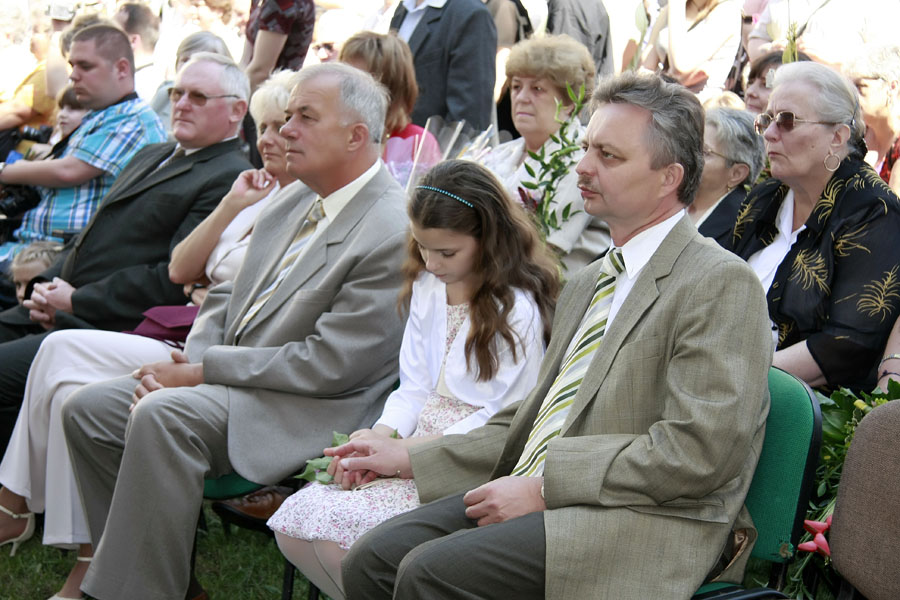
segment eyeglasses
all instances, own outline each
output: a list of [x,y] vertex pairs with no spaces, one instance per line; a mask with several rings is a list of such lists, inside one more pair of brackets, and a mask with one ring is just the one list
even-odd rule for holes
[[187,91],[178,87],[174,87],[169,89],[168,93],[171,103],[175,104],[186,95],[190,103],[199,107],[205,106],[208,100],[222,98],[238,98],[239,96],[232,94],[226,94],[209,96],[195,90]]
[[769,113],[760,113],[756,118],[754,123],[756,131],[759,135],[763,135],[769,126],[773,121],[778,129],[783,132],[789,132],[793,130],[796,124],[801,123],[821,124],[830,125],[836,125],[839,123],[801,119],[797,118],[793,112],[789,111],[782,111],[773,116]]
[[712,155],[717,156],[725,160],[730,163],[734,162],[727,156],[714,150],[705,144],[702,151],[705,158],[710,158]]

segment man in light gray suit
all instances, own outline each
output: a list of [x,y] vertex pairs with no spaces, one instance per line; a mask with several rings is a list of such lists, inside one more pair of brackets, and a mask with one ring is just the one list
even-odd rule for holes
[[[723,577],[739,580],[754,534],[742,505],[761,449],[768,406],[767,371],[773,357],[765,301],[758,279],[744,262],[700,236],[685,213],[698,185],[702,168],[703,110],[691,92],[656,77],[629,73],[602,81],[594,97],[595,110],[586,134],[586,154],[577,168],[586,210],[609,223],[614,249],[571,279],[559,299],[551,340],[533,393],[466,436],[450,436],[404,451],[391,441],[355,440],[330,452],[342,458],[335,473],[344,485],[380,473],[415,478],[423,507],[389,521],[359,539],[343,562],[343,580],[348,599],[413,598],[687,599],[714,570],[725,549],[731,562]],[[743,544],[730,544],[734,528],[741,529]]]
[[[69,398],[63,413],[64,428],[96,553],[82,587],[92,598],[170,600],[185,597],[195,525],[202,500],[204,480],[233,472],[258,483],[274,483],[295,471],[329,444],[333,430],[351,431],[374,422],[396,377],[402,324],[396,309],[405,249],[407,221],[403,193],[378,158],[388,95],[367,73],[334,62],[300,71],[288,107],[290,118],[281,131],[288,141],[287,168],[301,180],[285,188],[257,220],[242,269],[233,282],[210,289],[183,353],[173,351],[173,361],[142,366],[135,378],[127,377],[85,387]],[[232,191],[262,195],[270,191],[274,180],[262,171],[247,171]]]

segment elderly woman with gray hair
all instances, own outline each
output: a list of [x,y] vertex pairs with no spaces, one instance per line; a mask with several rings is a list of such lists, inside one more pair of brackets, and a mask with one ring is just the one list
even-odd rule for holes
[[811,62],[784,65],[777,71],[767,110],[756,117],[757,130],[764,138],[773,177],[754,188],[740,208],[734,230],[732,250],[750,262],[766,291],[776,349],[773,364],[796,375],[814,387],[870,389],[875,385],[875,366],[900,309],[900,248],[895,237],[900,228],[900,200],[865,161],[865,126],[857,92],[851,82],[830,68]]
[[739,208],[746,196],[747,190],[757,179],[765,161],[765,151],[761,137],[754,131],[754,118],[748,112],[729,108],[715,108],[706,111],[703,153],[704,163],[701,181],[693,202],[687,210],[701,234],[714,239],[725,248],[730,248],[731,238]]

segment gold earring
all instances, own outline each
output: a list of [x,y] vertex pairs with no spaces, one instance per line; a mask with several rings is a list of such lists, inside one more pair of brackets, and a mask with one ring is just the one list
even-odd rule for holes
[[[835,172],[839,167],[841,163],[840,157],[834,153],[832,149],[829,149],[829,153],[825,158],[823,162],[826,169],[830,172]],[[830,159],[835,159],[830,165],[829,162]]]

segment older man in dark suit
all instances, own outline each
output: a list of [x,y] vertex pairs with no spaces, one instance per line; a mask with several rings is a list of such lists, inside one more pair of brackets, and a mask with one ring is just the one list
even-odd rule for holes
[[142,149],[125,168],[82,233],[71,242],[56,263],[41,275],[25,307],[16,307],[0,313],[0,446],[5,447],[19,411],[29,366],[48,331],[70,328],[96,328],[116,331],[132,329],[142,320],[142,312],[155,305],[185,303],[182,286],[174,284],[168,278],[168,254],[216,205],[240,172],[251,167],[240,151],[237,130],[246,111],[250,87],[244,74],[231,60],[208,54],[197,56],[179,72],[173,91],[173,133],[178,143],[153,144]]

